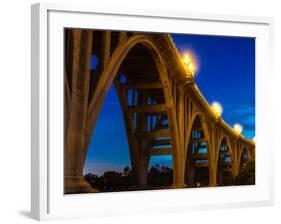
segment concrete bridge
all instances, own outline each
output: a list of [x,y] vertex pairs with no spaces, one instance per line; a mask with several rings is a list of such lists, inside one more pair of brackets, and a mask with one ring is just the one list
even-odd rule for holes
[[[131,164],[134,183],[139,186],[146,185],[149,162],[152,156],[159,155],[172,155],[173,165],[173,179],[174,187],[192,187],[198,185],[197,180],[208,180],[203,185],[209,186],[226,185],[231,185],[234,177],[238,175],[241,164],[255,157],[255,145],[253,141],[247,139],[225,123],[223,119],[214,112],[196,85],[192,72],[184,64],[169,34],[125,32],[96,31],[73,29],[65,29],[65,157],[65,193],[82,192],[91,192],[91,187],[84,181],[83,170],[89,143],[99,113],[106,95],[111,85],[114,84],[122,107],[130,152]],[[98,58],[98,64],[95,70],[90,70],[90,59],[93,54]]]

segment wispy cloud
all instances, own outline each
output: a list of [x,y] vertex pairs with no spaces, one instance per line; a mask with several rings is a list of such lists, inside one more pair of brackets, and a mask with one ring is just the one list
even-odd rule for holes
[[252,104],[244,104],[238,105],[230,104],[225,107],[225,112],[223,115],[223,117],[226,121],[228,123],[231,125],[238,123],[242,125],[243,127],[243,135],[248,138],[252,139],[255,135],[255,106]]

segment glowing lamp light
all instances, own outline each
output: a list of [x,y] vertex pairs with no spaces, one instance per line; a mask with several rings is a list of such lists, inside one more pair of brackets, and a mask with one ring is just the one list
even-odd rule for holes
[[242,125],[238,124],[234,124],[233,128],[235,132],[239,135],[242,133],[243,127]]
[[191,63],[190,57],[186,52],[183,56],[183,62],[185,66],[188,66],[189,63]]
[[220,103],[218,102],[213,102],[211,106],[214,113],[215,113],[216,117],[220,117],[222,115],[223,109]]
[[183,56],[182,60],[184,65],[188,72],[189,73],[193,75],[194,75],[195,69],[193,61],[191,56],[187,53],[186,52]]
[[195,69],[192,63],[189,63],[188,68],[189,71],[194,74]]

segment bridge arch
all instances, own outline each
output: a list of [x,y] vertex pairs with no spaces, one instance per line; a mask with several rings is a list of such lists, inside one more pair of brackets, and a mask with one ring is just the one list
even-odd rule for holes
[[233,150],[229,142],[229,138],[225,135],[221,137],[218,147],[218,151],[216,160],[217,164],[217,186],[233,185],[233,177],[234,179],[233,167],[234,163],[235,163],[233,154]]
[[188,133],[188,143],[186,152],[185,171],[185,184],[190,187],[203,186],[208,186],[210,181],[210,139],[208,134],[208,130],[206,125],[202,114],[198,112],[194,114],[191,120],[190,127]]
[[[202,113],[198,112],[194,112],[194,113],[191,117],[189,124],[187,128],[186,137],[185,135],[186,143],[185,148],[187,148],[189,144],[190,140],[190,137],[192,130],[193,125],[196,118],[199,117],[205,134],[206,134],[206,138],[207,138],[209,142],[210,140],[210,138],[207,126],[205,122],[204,121],[204,117]],[[187,151],[186,152],[187,154]]]
[[[111,85],[114,83],[117,90],[124,114],[124,118],[127,128],[127,135],[130,148],[131,166],[132,164],[133,174],[136,178],[137,184],[146,184],[146,176],[147,168],[150,156],[157,155],[172,155],[173,161],[173,169],[174,185],[181,187],[183,184],[183,175],[180,168],[181,164],[178,131],[171,90],[169,84],[169,79],[167,70],[159,49],[153,39],[143,35],[137,35],[131,37],[124,43],[118,45],[114,51],[107,65],[101,75],[89,105],[88,111],[87,136],[90,136],[94,129],[96,120],[106,95]],[[126,62],[130,53],[137,48],[142,48],[148,51],[155,67],[154,78],[147,82],[145,78],[139,79],[129,80],[127,75],[123,83],[120,83],[123,75],[122,70],[122,64]],[[168,120],[167,128],[148,128],[148,123],[152,124],[158,120],[161,126],[161,121]],[[155,144],[160,146],[164,144],[169,147],[163,148],[153,148]],[[133,103],[129,103],[129,98],[134,96]],[[144,122],[146,125],[138,125],[140,121]],[[164,137],[164,139],[159,139],[158,137]],[[154,93],[158,97],[153,97]]]

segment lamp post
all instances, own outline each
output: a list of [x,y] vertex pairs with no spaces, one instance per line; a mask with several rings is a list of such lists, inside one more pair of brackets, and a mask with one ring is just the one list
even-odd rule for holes
[[233,128],[236,134],[240,135],[241,134],[243,130],[243,126],[237,123],[235,124],[234,124]]
[[211,106],[212,110],[214,113],[217,119],[219,119],[221,117],[223,110],[223,109],[222,105],[218,102],[216,102],[216,101],[212,103]]
[[192,57],[191,58],[190,54],[186,53],[183,56],[182,61],[187,72],[193,76],[194,76],[195,69]]

